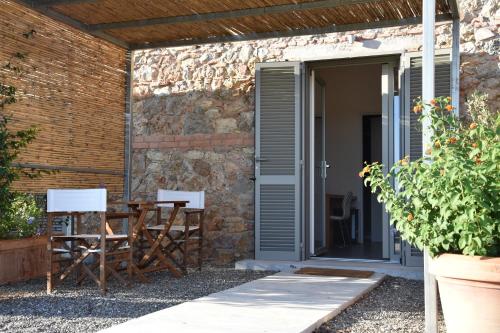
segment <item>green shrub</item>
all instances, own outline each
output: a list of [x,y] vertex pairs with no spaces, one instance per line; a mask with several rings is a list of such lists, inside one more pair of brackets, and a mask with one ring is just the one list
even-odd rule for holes
[[360,173],[360,177],[365,177],[364,184],[371,187],[371,191],[378,194],[378,200],[384,203],[391,220],[404,239],[422,250],[426,249],[433,256],[443,253],[498,256],[500,251],[500,215],[499,211],[500,149],[499,139],[500,129],[500,119],[498,111],[493,113],[488,110],[485,95],[474,94],[467,104],[471,119],[458,119],[454,115],[450,97],[435,98],[428,106],[418,101],[413,111],[420,114],[425,107],[430,111],[420,116],[420,121],[428,120],[432,131],[432,146],[427,149],[423,157],[415,161],[410,161],[408,157],[395,164],[385,176],[383,172],[383,166],[378,163],[367,165]]
[[36,201],[33,195],[17,193],[11,193],[12,200],[8,206],[8,210],[2,212],[0,223],[0,239],[8,239],[29,237],[40,233],[38,219],[41,215],[42,211],[38,206]]

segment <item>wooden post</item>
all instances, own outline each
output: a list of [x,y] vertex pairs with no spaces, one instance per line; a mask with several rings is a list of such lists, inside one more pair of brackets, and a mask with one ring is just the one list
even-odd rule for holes
[[[77,213],[76,218],[76,225],[77,226],[73,225],[72,234],[73,236],[75,233],[75,228],[76,230],[76,234],[80,234],[82,233],[81,229],[82,219],[82,215]],[[79,286],[83,280],[82,278],[81,280],[82,274],[82,264],[79,264],[76,270],[77,282]],[[80,241],[76,241],[72,242],[73,246],[76,245],[81,245]]]
[[48,212],[47,217],[47,234],[48,238],[47,243],[47,294],[51,294],[53,287],[53,276],[52,249],[52,234],[53,218],[53,214]]
[[[436,5],[435,0],[423,0],[423,62],[422,77],[423,85],[422,98],[425,103],[429,103],[434,97],[434,71],[435,67],[434,63],[435,49],[435,11]],[[427,251],[424,251],[424,282],[425,304],[425,333],[437,333],[437,285],[435,277],[429,273],[429,263],[430,257]],[[430,147],[432,132],[430,128],[430,119],[425,119],[422,124],[422,146],[424,158],[429,155],[425,152]],[[429,113],[429,108],[425,107],[423,113]]]
[[199,241],[198,260],[199,269],[201,272],[202,267],[203,251],[203,239],[204,219],[204,211],[202,211],[198,217],[199,219]]
[[104,295],[106,294],[106,265],[106,237],[107,233],[106,228],[106,212],[99,212],[100,222],[100,272],[100,276],[99,280],[100,282],[101,294]]

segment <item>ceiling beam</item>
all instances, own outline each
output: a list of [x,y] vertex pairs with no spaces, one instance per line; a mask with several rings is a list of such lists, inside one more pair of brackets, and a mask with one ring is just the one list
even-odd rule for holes
[[380,1],[381,0],[318,0],[316,1],[287,4],[255,8],[218,12],[179,16],[165,17],[119,22],[96,24],[89,25],[89,31],[98,31],[116,29],[121,29],[142,27],[156,25],[201,22],[213,20],[226,19],[232,19],[249,16],[285,13],[295,11],[331,8],[342,6],[368,3]]
[[[316,28],[300,29],[281,31],[249,34],[245,35],[231,35],[202,38],[187,39],[161,42],[130,44],[131,50],[146,49],[168,47],[174,47],[214,43],[234,42],[274,38],[299,36],[304,35],[314,35],[339,32],[344,32],[371,29],[420,24],[422,23],[422,16],[398,20],[388,20],[375,22],[371,22],[331,26],[323,28]],[[444,14],[436,15],[436,22],[452,21],[452,14]]]
[[33,6],[33,1],[21,0],[13,0],[16,2],[32,9],[38,12],[55,20],[66,24],[72,27],[107,41],[120,47],[127,49],[129,49],[129,45],[125,42],[110,35],[100,31],[90,31],[87,25],[79,21],[62,14],[49,8],[49,6]]

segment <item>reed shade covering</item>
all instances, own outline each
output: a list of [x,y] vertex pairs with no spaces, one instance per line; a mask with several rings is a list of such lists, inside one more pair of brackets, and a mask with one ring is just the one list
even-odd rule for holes
[[[308,29],[316,29],[336,27],[351,27],[347,30],[355,30],[354,24],[378,24],[385,22],[389,25],[399,25],[408,24],[406,20],[422,17],[422,0],[416,0],[276,0],[195,0],[177,1],[149,0],[145,1],[121,0],[55,1],[46,0],[41,2],[47,5],[48,10],[80,24],[91,31],[98,31],[125,43],[132,49],[153,46],[170,46],[192,44],[214,41],[221,37],[235,37],[227,40],[237,40],[246,36],[259,38],[258,34],[294,32],[306,34]],[[456,16],[456,0],[436,0],[436,15],[450,15],[446,19],[451,19],[452,14]],[[147,23],[143,20],[177,17],[184,19],[168,23],[155,21]],[[127,26],[111,27],[105,24],[127,22]],[[223,14],[201,19],[194,16],[210,14]],[[276,10],[276,6],[295,5],[284,10]],[[36,1],[19,1],[36,7]],[[247,13],[248,11],[265,8],[265,11]],[[308,7],[296,7],[304,4]],[[247,9],[245,15],[240,12]]]
[[[21,129],[35,124],[40,130],[36,140],[19,159],[19,163],[77,168],[81,172],[65,171],[33,180],[23,179],[15,183],[14,189],[25,192],[45,193],[48,188],[80,188],[97,187],[103,184],[113,193],[123,193],[124,182],[125,82],[126,50],[46,17],[26,7],[10,1],[0,0],[0,77],[2,82],[16,87],[18,91],[18,103],[6,106],[5,112],[13,114],[12,129]],[[10,60],[23,71],[20,76],[4,67]],[[92,173],[93,169],[106,170],[104,174]],[[22,34],[34,30],[32,37],[27,38]],[[23,54],[25,59],[13,57],[17,52]]]

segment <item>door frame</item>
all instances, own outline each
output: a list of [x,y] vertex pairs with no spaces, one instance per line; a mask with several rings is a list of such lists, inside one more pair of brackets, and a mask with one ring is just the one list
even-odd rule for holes
[[[394,109],[395,116],[399,110],[399,126],[395,122],[393,128],[398,127],[401,140],[394,140],[393,148],[403,156],[406,152],[408,144],[408,132],[409,124],[407,115],[409,111],[407,104],[409,86],[407,81],[407,75],[404,75],[405,69],[405,59],[407,55],[420,52],[409,52],[402,49],[383,52],[356,52],[350,58],[344,55],[338,56],[334,54],[327,58],[298,59],[295,63],[299,63],[302,69],[303,77],[300,84],[300,91],[302,98],[300,104],[301,108],[300,143],[299,151],[300,167],[300,179],[301,191],[298,207],[300,211],[299,242],[300,261],[311,258],[310,247],[311,218],[314,210],[309,199],[314,188],[314,184],[311,184],[309,175],[311,168],[309,157],[305,148],[311,149],[310,126],[310,82],[309,70],[335,66],[347,66],[359,64],[369,64],[389,62],[399,62],[400,66],[398,81],[399,96],[394,96],[394,104],[400,107]],[[451,96],[458,97],[458,86],[459,74],[457,53],[454,58],[449,49],[436,50],[436,55],[442,53],[451,53],[452,64],[451,69],[452,82],[451,87]],[[390,261],[406,264],[402,259],[405,249],[404,241],[399,240],[399,249],[396,249],[394,230],[391,228],[389,236],[390,242]],[[458,105],[458,98],[454,98],[454,104]],[[256,229],[258,224],[256,220]]]
[[[305,87],[307,87],[305,93],[306,107],[304,111],[305,115],[304,127],[303,128],[305,140],[304,151],[304,155],[306,158],[306,174],[305,195],[307,196],[304,209],[306,218],[303,222],[305,229],[305,234],[309,237],[305,237],[305,258],[309,258],[315,255],[313,250],[314,246],[314,163],[314,144],[314,111],[312,108],[312,103],[314,99],[311,95],[311,71],[315,69],[358,65],[379,64],[388,64],[391,69],[396,67],[399,62],[402,61],[403,52],[392,53],[371,56],[363,55],[358,56],[360,57],[331,59],[319,61],[309,61],[305,62]],[[386,151],[384,159],[388,159],[394,152],[394,130],[392,101],[394,100],[394,89],[390,88],[394,86],[394,71],[383,70],[382,80],[387,80],[386,85],[390,89],[384,92],[384,83],[382,86],[382,101],[385,106],[382,110],[382,121],[383,147]],[[383,254],[384,260],[399,261],[399,259],[395,258],[390,249],[393,239],[391,239],[392,232],[389,226],[389,218],[384,209],[384,218],[383,223],[384,227],[383,236],[385,239],[383,250]],[[398,80],[399,84],[398,90],[401,91],[401,80]],[[361,223],[358,232],[362,234]],[[384,109],[385,111],[385,123],[384,120]]]

